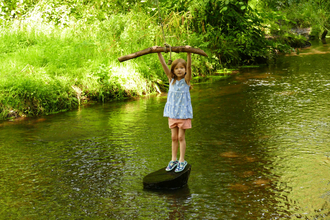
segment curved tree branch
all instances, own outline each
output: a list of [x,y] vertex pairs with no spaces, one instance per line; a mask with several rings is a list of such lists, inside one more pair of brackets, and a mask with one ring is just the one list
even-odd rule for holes
[[[167,46],[165,50],[165,47],[157,47],[155,48],[151,47],[141,51],[117,58],[121,62],[136,58],[140,56],[141,56],[152,53],[166,52],[170,52],[170,48],[168,47]],[[174,52],[178,53],[183,52],[187,52],[196,54],[208,57],[208,56],[203,50],[196,48],[187,48],[184,46],[180,46],[176,47],[171,47],[171,51]]]

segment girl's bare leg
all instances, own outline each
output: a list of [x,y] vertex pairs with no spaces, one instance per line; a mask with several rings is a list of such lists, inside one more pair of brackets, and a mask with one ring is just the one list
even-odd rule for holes
[[179,162],[183,162],[186,160],[184,160],[186,148],[185,133],[185,129],[183,129],[179,128],[178,135],[178,139],[180,143],[180,157]]
[[177,159],[178,144],[179,144],[178,142],[179,138],[178,140],[179,132],[179,128],[175,127],[177,128],[173,128],[171,129],[172,135],[172,161],[176,161]]

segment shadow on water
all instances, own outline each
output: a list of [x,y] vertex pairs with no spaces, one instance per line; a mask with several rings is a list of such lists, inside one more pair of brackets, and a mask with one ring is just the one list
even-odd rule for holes
[[187,187],[174,191],[148,191],[143,189],[142,180],[144,176],[165,166],[171,158],[171,140],[166,118],[161,117],[167,96],[156,96],[95,106],[50,116],[0,123],[0,213],[2,219],[284,219],[329,219],[330,187],[329,119],[330,67],[328,63],[330,57],[328,44],[320,43],[290,56],[281,57],[273,66],[251,69],[242,69],[240,74],[228,80],[196,85],[191,92],[194,113],[193,128],[186,132],[187,148],[186,160],[193,166]]

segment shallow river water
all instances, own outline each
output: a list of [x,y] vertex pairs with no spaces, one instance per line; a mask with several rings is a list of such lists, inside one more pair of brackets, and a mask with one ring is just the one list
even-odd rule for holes
[[166,100],[166,94],[133,100],[83,107],[79,110],[38,118],[0,123],[0,219],[297,219],[330,219],[330,153],[329,149],[330,107],[330,45],[317,44],[304,50],[299,54],[279,58],[276,64],[266,67],[251,69],[242,69],[241,73],[228,80],[204,84],[195,84],[191,94],[194,113],[193,129],[186,131],[187,150],[186,160],[193,166],[187,187],[173,191],[144,191],[142,181],[144,176],[167,165],[171,154],[171,140],[166,118],[161,117]]

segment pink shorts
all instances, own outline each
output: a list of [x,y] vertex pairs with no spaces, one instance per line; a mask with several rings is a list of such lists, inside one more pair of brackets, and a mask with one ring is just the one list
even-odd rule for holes
[[176,119],[168,118],[169,128],[174,128],[178,127],[182,129],[188,129],[192,128],[191,119]]

